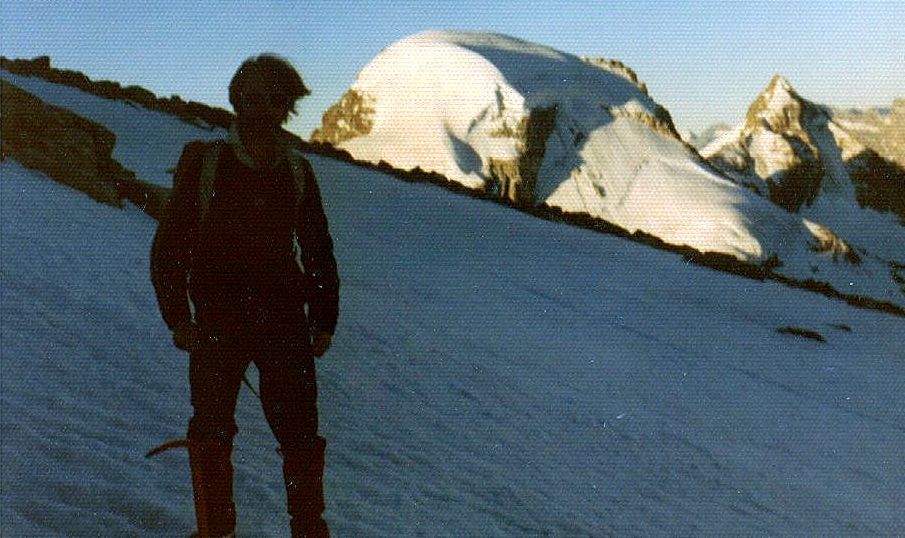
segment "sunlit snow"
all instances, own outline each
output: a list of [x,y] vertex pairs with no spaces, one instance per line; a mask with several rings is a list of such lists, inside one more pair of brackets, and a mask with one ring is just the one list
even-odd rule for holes
[[[534,202],[602,218],[632,232],[642,230],[674,245],[687,245],[701,251],[726,253],[754,263],[779,260],[778,273],[800,280],[816,279],[848,292],[905,305],[905,293],[892,277],[887,261],[865,256],[862,265],[850,264],[836,252],[815,252],[818,241],[801,215],[793,214],[719,175],[693,155],[682,141],[648,125],[658,119],[658,105],[640,88],[619,73],[554,49],[497,34],[437,31],[418,34],[399,41],[382,51],[362,70],[351,89],[365,98],[374,111],[366,115],[372,124],[368,132],[339,143],[358,159],[387,162],[401,169],[423,168],[474,188],[493,186],[491,163],[516,159],[525,149],[517,134],[534,110],[556,108],[555,124],[547,140],[534,191]],[[768,175],[781,168],[790,157],[767,149],[785,150],[784,141],[768,131],[752,142],[767,147],[763,153],[778,155],[762,172]],[[785,83],[777,84],[774,101],[784,102],[790,98]],[[832,243],[847,248],[864,248],[842,235]]]

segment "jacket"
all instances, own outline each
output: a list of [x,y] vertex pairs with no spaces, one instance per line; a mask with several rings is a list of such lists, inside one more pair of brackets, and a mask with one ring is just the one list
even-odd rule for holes
[[[298,151],[287,144],[281,151],[282,157],[269,169],[256,168],[233,130],[227,142],[191,142],[185,146],[174,175],[174,185],[166,215],[159,226],[153,242],[151,257],[151,276],[163,319],[171,329],[185,322],[194,321],[205,331],[215,333],[271,330],[280,331],[308,330],[333,334],[337,322],[339,281],[333,247],[316,180],[310,164],[297,153],[291,160],[288,153]],[[202,194],[200,187],[205,158],[213,144],[223,144],[216,161],[210,193]],[[302,162],[303,182],[297,183],[293,175],[292,164]],[[203,219],[201,206],[207,204]]]

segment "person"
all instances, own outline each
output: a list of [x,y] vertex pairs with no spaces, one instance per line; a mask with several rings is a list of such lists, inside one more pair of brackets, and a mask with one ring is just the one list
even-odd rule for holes
[[326,442],[318,433],[317,391],[315,361],[329,349],[337,322],[339,281],[332,242],[314,172],[282,127],[295,110],[296,101],[309,93],[297,71],[286,60],[269,53],[247,59],[234,74],[228,96],[237,116],[226,140],[207,143],[198,141],[187,143],[177,165],[168,213],[157,230],[152,247],[151,274],[163,319],[171,330],[175,346],[190,352],[189,376],[193,411],[187,438],[199,537],[233,536],[236,523],[231,456],[233,439],[237,431],[234,416],[239,389],[249,363],[254,362],[259,372],[261,401],[267,421],[280,446],[292,537],[324,537],[330,535],[324,518],[323,474]]

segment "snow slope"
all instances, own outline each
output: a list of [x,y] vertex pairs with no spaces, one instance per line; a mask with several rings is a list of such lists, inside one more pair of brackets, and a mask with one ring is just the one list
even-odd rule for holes
[[[321,426],[328,440],[327,517],[336,536],[554,536],[899,535],[905,533],[905,351],[905,320],[771,283],[751,281],[683,263],[679,257],[611,237],[545,221],[424,185],[407,184],[333,160],[311,156],[322,187],[343,281],[340,323],[332,351],[319,362]],[[8,160],[0,164],[0,340],[2,344],[0,439],[0,533],[4,536],[184,536],[194,527],[186,455],[176,452],[148,461],[142,453],[160,441],[182,435],[189,412],[185,355],[170,346],[147,276],[147,258],[155,223],[139,211],[108,209]],[[239,403],[235,460],[240,536],[283,536],[287,527],[275,445],[255,398],[244,388]],[[124,125],[163,141],[178,126],[161,123]],[[816,331],[825,343],[776,331],[784,326]],[[172,167],[148,154],[148,170]],[[107,112],[118,116],[121,105],[109,102]]]
[[[399,168],[433,170],[469,187],[505,191],[509,181],[530,192],[529,203],[552,206],[605,219],[633,232],[639,229],[674,245],[687,245],[704,252],[722,252],[756,263],[779,260],[778,273],[801,280],[814,278],[845,291],[905,305],[905,290],[891,277],[889,265],[868,257],[861,265],[850,263],[852,249],[860,247],[832,230],[788,212],[712,171],[679,139],[666,112],[623,72],[542,46],[495,34],[459,32],[427,32],[403,39],[381,52],[359,74],[349,93],[326,116],[320,136],[362,160],[385,161]],[[535,126],[552,110],[556,116],[548,130]],[[544,140],[539,150],[531,136]]]

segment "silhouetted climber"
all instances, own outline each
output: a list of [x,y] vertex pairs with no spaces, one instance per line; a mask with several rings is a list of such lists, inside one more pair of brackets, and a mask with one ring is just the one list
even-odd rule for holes
[[280,446],[293,537],[324,537],[330,535],[324,518],[323,474],[326,442],[318,433],[317,394],[314,358],[322,356],[330,346],[338,315],[338,276],[327,223],[313,170],[282,129],[298,99],[309,93],[297,71],[286,61],[270,54],[247,59],[234,74],[228,94],[237,117],[227,139],[210,143],[195,141],[185,146],[176,171],[168,215],[157,230],[152,251],[152,278],[164,320],[172,331],[175,345],[190,352],[190,385],[194,414],[189,423],[188,440],[196,513],[201,537],[232,536],[236,524],[231,457],[233,436],[238,432],[234,417],[239,389],[249,363],[254,361],[260,374],[260,395],[266,418]]

